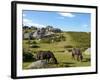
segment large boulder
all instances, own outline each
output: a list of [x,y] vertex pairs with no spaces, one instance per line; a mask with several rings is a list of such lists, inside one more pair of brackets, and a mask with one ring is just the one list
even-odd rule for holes
[[89,48],[85,50],[84,53],[86,55],[90,55],[91,53],[91,48]]
[[37,61],[36,61],[29,65],[27,68],[31,69],[34,68],[32,69],[37,68],[45,68],[47,64],[46,60],[39,60]]

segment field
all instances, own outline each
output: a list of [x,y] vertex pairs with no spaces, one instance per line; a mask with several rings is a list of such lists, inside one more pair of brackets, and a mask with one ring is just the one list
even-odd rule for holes
[[[23,48],[26,52],[28,51],[33,54],[33,56],[37,53],[34,53],[40,50],[46,51],[48,50],[52,51],[56,58],[59,64],[51,64],[49,63],[47,68],[51,68],[62,67],[78,67],[89,66],[91,65],[90,56],[92,55],[86,55],[85,56],[84,51],[91,46],[90,43],[90,33],[82,32],[63,32],[59,33],[55,33],[58,35],[62,35],[66,38],[64,40],[53,42],[41,42],[41,41],[36,39],[32,40],[27,40],[29,39],[23,40]],[[82,62],[80,61],[79,61],[72,59],[71,53],[70,50],[74,47],[78,48],[77,47],[81,49],[83,53],[83,57],[84,57]],[[27,67],[34,61],[31,61],[27,62],[23,62],[23,69],[27,69]],[[37,46],[36,48],[32,47],[29,46],[34,44],[36,46]]]

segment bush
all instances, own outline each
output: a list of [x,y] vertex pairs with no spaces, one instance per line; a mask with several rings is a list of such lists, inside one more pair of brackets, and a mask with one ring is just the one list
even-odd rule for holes
[[29,38],[23,38],[23,40],[29,40]]
[[64,48],[73,48],[73,46],[71,45],[68,45],[64,46]]
[[30,35],[30,40],[35,40],[37,38],[35,38],[31,36]]
[[35,41],[31,42],[34,44],[37,44],[37,42]]
[[72,50],[73,49],[68,49],[68,52],[71,52]]
[[34,61],[36,59],[33,58],[33,54],[28,52],[23,52],[23,61],[26,62]]
[[72,52],[72,48],[67,48],[68,53],[69,52]]

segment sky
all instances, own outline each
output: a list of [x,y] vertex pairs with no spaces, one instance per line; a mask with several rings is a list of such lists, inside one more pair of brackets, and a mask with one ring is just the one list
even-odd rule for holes
[[84,32],[91,32],[91,21],[90,23],[91,19],[91,14],[89,13],[80,13],[64,12],[56,12],[38,11],[24,10],[22,14],[23,18],[23,25],[26,26],[30,26],[28,27],[33,26],[35,26],[39,28],[45,27],[49,25],[55,27],[53,28],[58,28],[64,31],[69,31]]

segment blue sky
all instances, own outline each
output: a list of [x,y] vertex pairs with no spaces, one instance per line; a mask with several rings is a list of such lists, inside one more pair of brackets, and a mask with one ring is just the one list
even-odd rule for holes
[[91,14],[89,13],[78,13],[64,12],[50,12],[36,11],[32,11],[27,10],[23,11],[23,25],[31,26],[35,26],[39,27],[39,28],[48,26],[49,25],[54,27],[55,28],[59,28],[64,31],[76,31],[81,32],[79,31],[86,32],[90,32],[91,28],[90,22],[91,18]]

